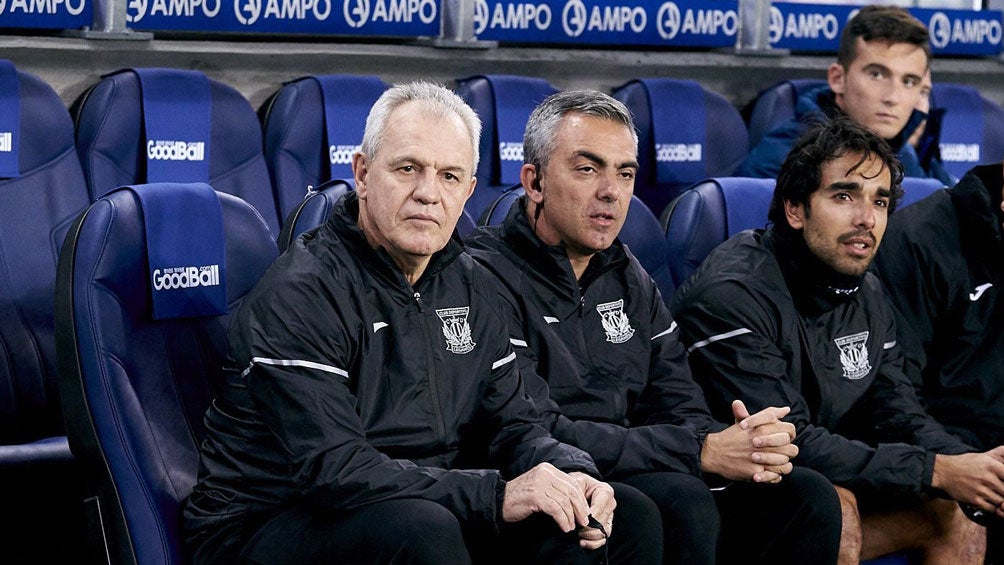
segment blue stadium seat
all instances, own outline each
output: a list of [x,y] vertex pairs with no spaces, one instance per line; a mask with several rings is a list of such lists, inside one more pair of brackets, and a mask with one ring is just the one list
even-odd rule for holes
[[172,182],[207,182],[220,191],[240,197],[256,208],[274,234],[279,234],[279,215],[263,154],[261,127],[255,112],[239,92],[198,72],[169,69],[124,69],[106,76],[87,92],[76,105],[77,148],[92,200],[119,186],[137,183]]
[[523,163],[522,142],[526,123],[533,110],[544,98],[559,91],[543,79],[504,75],[478,75],[458,80],[456,91],[477,113],[483,123],[480,147],[480,161],[476,175],[478,182],[474,193],[465,206],[472,218],[478,218],[503,192],[520,183],[519,172]]
[[639,174],[634,193],[658,216],[673,199],[694,183],[710,176],[726,176],[731,174],[748,154],[747,130],[740,114],[729,101],[719,94],[705,89],[697,81],[668,79],[639,79],[628,82],[614,91],[613,96],[623,102],[633,113],[639,138]]
[[905,177],[902,182],[902,186],[904,193],[897,207],[898,210],[916,202],[945,187],[939,179],[910,177]]
[[[56,316],[60,383],[70,442],[94,491],[90,501],[100,511],[102,536],[112,563],[153,565],[182,563],[180,506],[195,484],[198,470],[198,448],[204,436],[203,416],[223,375],[221,370],[227,351],[228,312],[233,312],[277,255],[275,240],[259,214],[244,201],[198,182],[185,185],[148,184],[121,188],[100,198],[74,223],[62,249],[58,267]],[[149,195],[162,197],[152,204]]]
[[[329,215],[336,201],[352,187],[344,181],[336,179],[327,182],[310,192],[286,219],[278,239],[278,245],[280,252],[285,251],[300,234],[325,222]],[[475,223],[465,209],[458,221],[456,229],[461,237],[465,236],[475,229]]]
[[760,141],[764,135],[775,127],[793,118],[798,98],[807,91],[827,84],[827,80],[819,79],[798,79],[781,81],[762,91],[747,105],[748,119],[748,130],[749,148],[755,147]]
[[338,179],[352,183],[351,156],[360,146],[367,116],[372,106],[388,86],[375,76],[319,75],[299,79],[288,83],[271,98],[263,109],[264,152],[277,198],[280,219],[285,219],[306,197],[309,187],[318,187],[329,180]]
[[[631,251],[657,284],[664,299],[668,304],[675,289],[667,262],[667,248],[660,224],[647,206],[637,196],[632,196],[626,219],[619,238]],[[522,185],[504,193],[486,209],[478,224],[484,226],[495,225],[502,222],[517,199],[526,193]]]
[[53,322],[56,268],[59,249],[73,219],[89,204],[88,193],[74,148],[73,127],[69,113],[54,90],[36,76],[16,69],[10,61],[0,59],[0,274],[0,415],[0,544],[12,555],[30,556],[32,561],[57,562],[69,561],[80,546],[82,483],[64,431],[58,388],[57,361]]
[[774,179],[756,179],[741,177],[719,177],[705,180],[696,184],[677,199],[667,211],[666,238],[668,246],[668,262],[673,281],[678,288],[716,246],[737,233],[746,229],[766,227],[767,215],[775,183]]
[[931,107],[946,110],[941,124],[940,141],[940,151],[943,164],[946,170],[956,177],[960,177],[971,168],[977,165],[999,162],[1004,154],[1004,108],[983,96],[977,89],[965,85],[935,82],[932,88]]

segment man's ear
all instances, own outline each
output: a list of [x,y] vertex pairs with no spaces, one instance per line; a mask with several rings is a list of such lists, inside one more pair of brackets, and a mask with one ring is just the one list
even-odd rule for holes
[[521,166],[520,175],[520,180],[529,199],[536,204],[538,204],[543,201],[543,195],[540,184],[540,178],[538,168],[532,164],[525,164]]
[[804,204],[795,204],[788,200],[784,200],[785,217],[792,229],[797,230],[804,228],[804,213],[805,211]]
[[352,158],[352,168],[355,185],[355,191],[359,199],[365,199],[367,190],[366,182],[368,173],[368,159],[362,152],[355,152]]
[[832,63],[829,67],[827,73],[828,84],[833,92],[838,95],[843,95],[846,89],[846,71],[840,63]]

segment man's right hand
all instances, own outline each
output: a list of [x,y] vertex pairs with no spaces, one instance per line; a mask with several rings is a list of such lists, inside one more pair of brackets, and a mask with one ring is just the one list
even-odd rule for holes
[[794,425],[780,420],[791,411],[789,407],[769,407],[751,416],[742,401],[736,400],[731,404],[736,423],[721,432],[708,434],[701,452],[702,471],[717,474],[728,479],[735,480],[776,483],[792,469],[791,459],[797,455],[799,449],[792,442],[795,436]]
[[937,455],[935,461],[932,486],[943,491],[957,501],[969,504],[988,512],[993,512],[1004,518],[1004,445],[983,453],[971,453],[956,455]]
[[542,512],[552,517],[562,531],[567,533],[575,530],[577,526],[584,526],[588,525],[589,505],[585,496],[575,479],[548,463],[541,463],[530,470],[506,483],[503,502],[502,517],[505,522],[518,522],[537,512]]

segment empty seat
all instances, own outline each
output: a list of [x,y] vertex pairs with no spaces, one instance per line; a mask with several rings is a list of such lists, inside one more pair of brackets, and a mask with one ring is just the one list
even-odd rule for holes
[[898,204],[897,209],[898,210],[920,200],[941,189],[945,188],[944,183],[937,179],[927,178],[905,177],[902,182],[902,187],[904,192],[902,197]]
[[74,147],[72,120],[56,91],[36,76],[16,69],[10,61],[0,59],[0,349],[0,478],[0,523],[0,542],[9,554],[40,562],[66,562],[75,557],[82,539],[79,522],[82,484],[65,435],[58,391],[57,362],[53,316],[58,250],[74,218],[90,203]]
[[965,85],[935,82],[932,89],[931,107],[946,111],[941,122],[940,141],[940,152],[943,165],[948,172],[959,178],[967,171],[976,165],[999,162],[1004,154],[1004,108],[980,94],[977,89]]
[[699,182],[679,197],[667,213],[666,238],[668,246],[668,263],[674,284],[680,286],[716,246],[737,233],[746,229],[765,227],[775,183],[774,179],[758,179],[739,177],[718,177]]
[[519,173],[523,163],[522,141],[526,124],[533,109],[549,95],[556,93],[557,89],[542,79],[504,75],[478,75],[458,80],[456,91],[477,113],[483,123],[480,147],[480,161],[476,174],[478,182],[473,194],[465,206],[472,218],[480,218],[483,211],[508,189],[520,183]]
[[639,139],[639,169],[635,193],[655,214],[660,215],[669,202],[694,183],[708,177],[730,175],[746,156],[748,151],[746,127],[739,112],[720,94],[707,90],[695,81],[670,79],[640,79],[630,81],[614,91],[613,96],[623,102],[633,113]]
[[275,235],[279,233],[279,215],[262,150],[261,127],[255,112],[239,92],[198,72],[169,69],[126,69],[108,75],[84,94],[76,109],[77,147],[92,200],[119,186],[138,183],[173,182],[207,182],[220,191],[240,197],[256,208]]
[[204,436],[203,417],[220,378],[227,349],[228,318],[277,255],[274,237],[258,213],[244,201],[200,183],[186,184],[152,184],[121,188],[100,198],[75,222],[62,249],[58,269],[56,314],[61,388],[70,442],[95,493],[90,500],[101,517],[102,535],[113,563],[182,564],[181,504],[196,483],[200,444]]
[[827,81],[822,79],[798,79],[782,81],[777,83],[760,92],[753,101],[748,104],[744,111],[747,115],[749,147],[755,147],[760,141],[764,135],[775,127],[795,117],[795,110],[798,98],[807,91],[827,85]]
[[[638,197],[632,196],[625,222],[618,238],[626,245],[654,280],[659,288],[664,300],[668,303],[675,289],[667,262],[667,248],[661,225],[649,209]],[[511,207],[526,191],[520,186],[502,194],[485,212],[479,221],[479,225],[486,226],[499,224],[504,220]]]
[[375,76],[319,75],[299,79],[286,84],[268,102],[263,110],[264,152],[277,198],[280,219],[284,220],[306,198],[309,187],[317,187],[330,180],[338,179],[352,183],[351,158],[361,145],[366,119],[372,106],[388,86]]

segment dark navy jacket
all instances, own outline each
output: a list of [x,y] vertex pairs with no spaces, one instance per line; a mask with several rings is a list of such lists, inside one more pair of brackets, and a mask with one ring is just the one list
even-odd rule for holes
[[792,406],[792,412],[785,418],[796,426],[799,454],[795,464],[818,470],[836,484],[861,492],[917,495],[931,483],[935,453],[953,454],[972,451],[925,413],[908,378],[902,373],[902,356],[897,342],[894,315],[877,278],[871,273],[839,287],[828,286],[825,265],[815,262],[799,235],[783,237],[772,229],[741,232],[718,247],[675,295],[671,306],[689,352],[692,369],[704,388],[714,416],[725,417],[731,398],[743,398],[751,412],[770,406]]
[[641,472],[668,470],[700,474],[700,453],[705,434],[725,428],[710,418],[702,392],[692,378],[673,320],[650,276],[618,239],[608,249],[595,254],[580,281],[576,280],[563,246],[546,246],[528,226],[524,196],[513,205],[503,225],[481,229],[466,241],[471,254],[495,273],[502,283],[501,294],[509,306],[509,330],[527,386],[557,439],[578,446],[591,454],[603,475],[613,479]]
[[[737,176],[743,176],[759,178],[777,178],[781,165],[794,143],[808,128],[812,120],[824,117],[833,117],[842,113],[834,100],[834,94],[828,86],[821,86],[804,93],[796,102],[795,117],[777,126],[764,135],[760,142],[752,148],[748,156],[733,174]],[[929,155],[922,162],[913,146],[905,141],[909,136],[907,132],[913,132],[923,120],[928,118],[927,114],[915,110],[900,134],[895,138],[888,141],[903,165],[906,177],[937,178],[949,186],[955,183],[956,179],[944,169],[937,155]],[[937,148],[937,142],[930,142],[926,144]]]
[[877,256],[876,267],[896,308],[900,338],[907,361],[907,373],[921,389],[930,413],[956,435],[985,451],[1004,443],[1004,243],[1002,239],[1002,164],[980,166],[968,172],[954,189],[941,191],[894,214]]
[[[323,226],[305,234],[269,269],[235,315],[231,330],[229,377],[205,417],[208,434],[201,451],[200,479],[184,511],[188,535],[198,541],[212,531],[293,504],[306,504],[323,510],[349,509],[377,501],[415,497],[440,503],[463,521],[497,526],[497,497],[503,477],[516,476],[545,461],[567,471],[598,472],[584,451],[556,442],[540,424],[539,415],[523,387],[499,309],[492,276],[465,254],[457,238],[434,256],[419,281],[412,288],[386,252],[373,250],[356,224],[359,204],[354,192],[346,194]],[[485,457],[500,469],[464,469],[463,461],[483,461]],[[483,443],[466,446],[475,437],[488,437]]]

